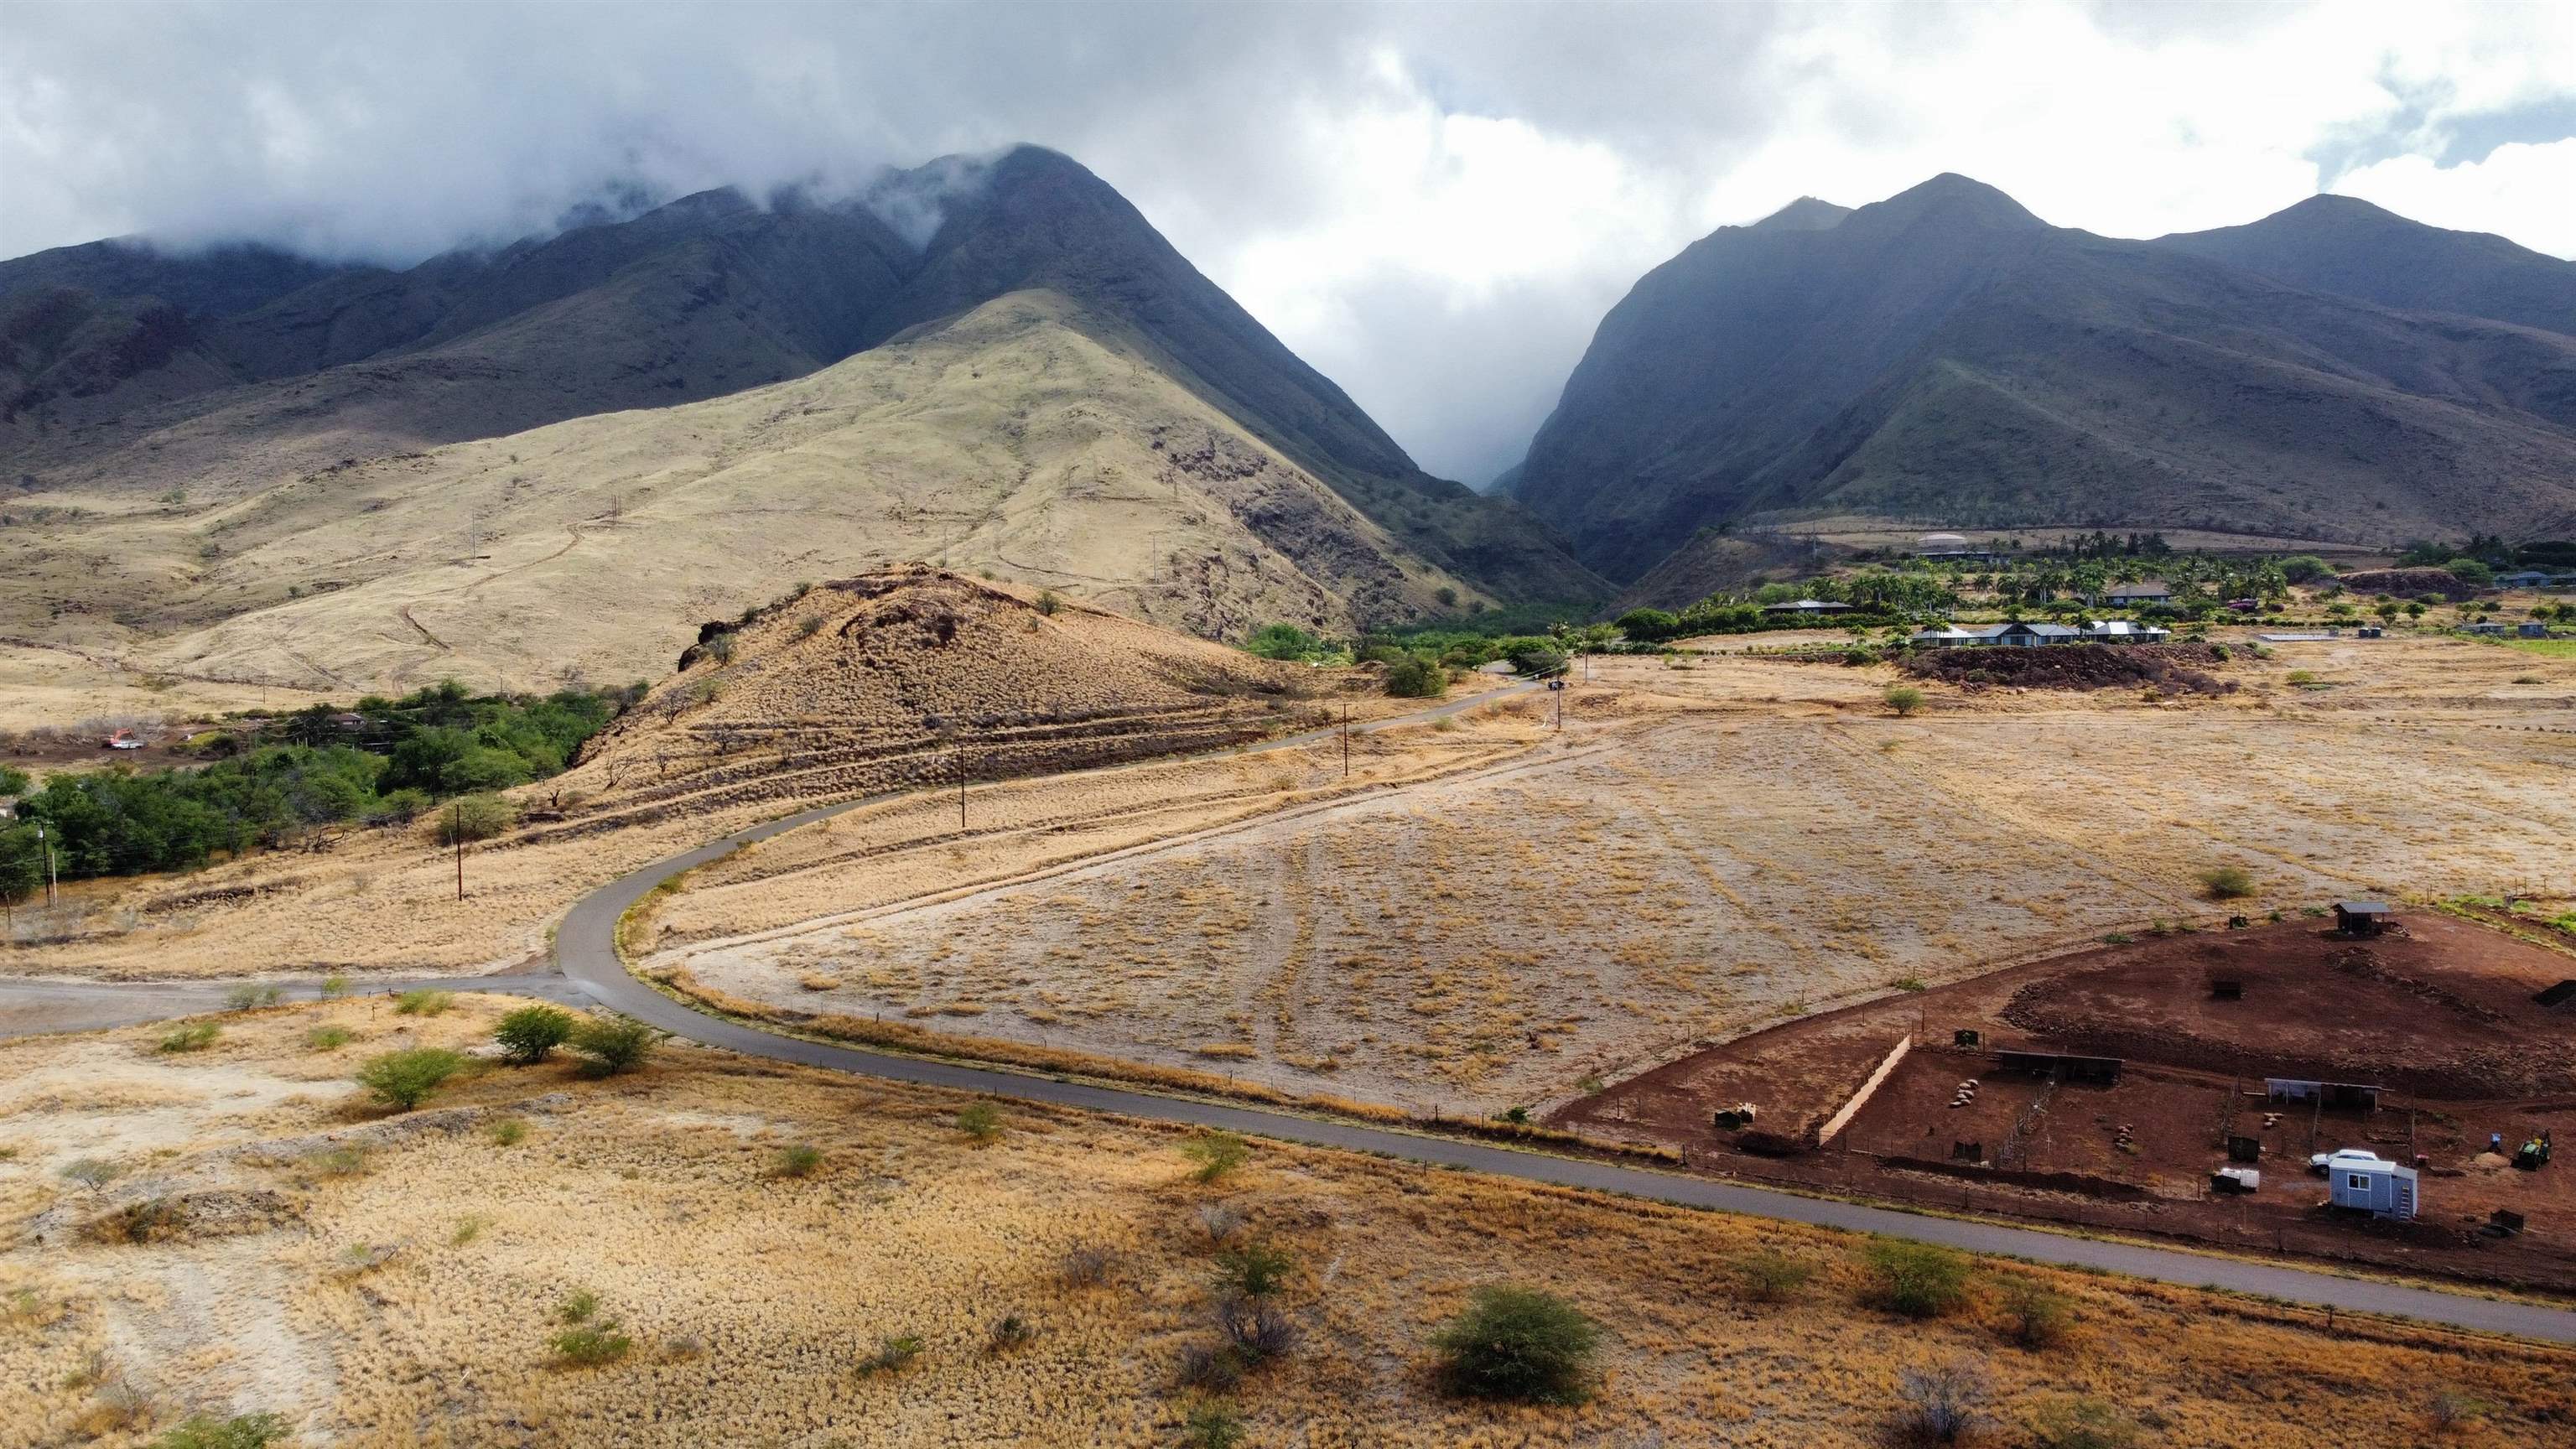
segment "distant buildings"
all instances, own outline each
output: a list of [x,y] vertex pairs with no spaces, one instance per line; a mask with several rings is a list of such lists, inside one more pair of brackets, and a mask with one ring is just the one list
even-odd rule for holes
[[2060,624],[2011,621],[1978,629],[1965,629],[1952,625],[1920,630],[1909,636],[1909,643],[1917,647],[2004,646],[2011,647],[2034,647],[2052,644],[2087,642],[2116,643],[2160,643],[2170,638],[2170,631],[2125,620],[2091,622],[2080,627]]
[[1819,615],[1848,611],[1852,606],[1844,603],[1820,601],[1809,598],[1766,606],[1765,612],[1776,614],[1808,614]]

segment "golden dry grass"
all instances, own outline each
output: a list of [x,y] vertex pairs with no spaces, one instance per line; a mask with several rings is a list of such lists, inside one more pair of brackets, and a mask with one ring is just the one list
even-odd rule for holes
[[[2292,1312],[2118,1280],[1987,1264],[1963,1314],[1917,1326],[1864,1307],[1849,1238],[1263,1143],[1249,1166],[1213,1186],[1194,1182],[1177,1131],[1005,1103],[999,1139],[980,1146],[955,1126],[963,1098],[673,1048],[643,1074],[600,1084],[552,1067],[493,1070],[436,1098],[426,1132],[350,1109],[349,1062],[398,1041],[470,1043],[508,1003],[467,998],[425,1022],[353,1003],[234,1016],[218,1046],[182,1062],[155,1056],[142,1030],[0,1044],[0,1221],[0,1378],[17,1396],[0,1422],[0,1446],[136,1445],[189,1411],[284,1413],[307,1441],[349,1445],[650,1444],[1157,1446],[1171,1443],[1193,1397],[1172,1382],[1184,1346],[1206,1339],[1212,1245],[1197,1208],[1220,1201],[1298,1262],[1285,1302],[1303,1331],[1299,1348],[1234,1395],[1257,1446],[1872,1445],[1883,1443],[1900,1368],[1969,1358],[1992,1375],[2000,1444],[2051,1394],[2096,1395],[2152,1426],[2155,1441],[2268,1449],[2317,1444],[2326,1408],[2406,1442],[2538,1446],[2576,1409],[2568,1355],[2344,1322],[2332,1334]],[[1482,1408],[1435,1392],[1426,1337],[1480,1282],[1542,1285],[1573,1299],[1607,1329],[1599,1397],[1582,1409]],[[293,1217],[266,1231],[135,1244],[27,1236],[132,1197],[218,1185],[279,1193]],[[2069,1295],[2076,1321],[2060,1347],[2030,1352],[2004,1342],[2002,1287],[2019,1276]],[[557,1306],[584,1290],[634,1343],[624,1359],[595,1369],[554,1365]],[[1732,1259],[1763,1247],[1818,1269],[1806,1291],[1776,1307],[1743,1303],[1729,1286]],[[55,1172],[75,1155],[113,1156],[132,1170],[92,1201]],[[2436,1441],[2432,1399],[2444,1389],[2484,1405],[2479,1423]],[[1067,1285],[1060,1264],[1074,1247],[1108,1248],[1115,1262],[1099,1287]],[[906,1369],[863,1377],[858,1363],[901,1334],[925,1345]],[[375,1143],[354,1172],[314,1155],[323,1133]],[[327,1018],[359,1033],[338,1053],[306,1053],[305,1031]],[[138,1406],[129,1425],[109,1428],[99,1375]],[[780,1149],[799,1143],[821,1154],[805,1176],[779,1176]],[[992,1326],[1007,1313],[1032,1326],[1026,1344],[995,1349]],[[526,1125],[514,1146],[489,1132],[499,1119]]]
[[[2527,660],[2437,639],[2293,647],[2228,668],[2241,690],[2221,703],[2147,705],[2134,697],[1938,691],[1934,709],[1908,721],[1885,717],[1882,671],[1723,658],[1600,662],[1565,735],[1528,699],[1408,748],[1458,751],[1459,766],[1399,775],[1392,755],[1370,759],[1401,788],[1284,799],[1231,817],[1192,797],[1100,797],[1096,827],[1076,816],[986,851],[932,843],[933,802],[895,803],[771,843],[700,876],[661,912],[663,955],[717,988],[790,1008],[894,1017],[973,1002],[973,1034],[1178,1067],[1209,1065],[1293,1094],[1316,1090],[1450,1114],[1558,1099],[1582,1080],[1911,980],[1943,981],[2159,919],[2202,920],[2368,892],[2420,897],[2547,885],[2563,871],[2576,800],[2554,786],[2576,759],[2564,712],[2576,669],[2538,686],[2510,682]],[[2223,908],[2205,901],[2199,874],[2216,863],[2247,867],[2256,895]],[[2294,666],[2340,682],[2320,691],[2285,685]],[[842,984],[819,994],[797,984],[817,972]]]
[[517,435],[314,469],[309,450],[218,449],[224,477],[183,478],[196,502],[153,506],[128,488],[48,493],[59,514],[0,530],[0,634],[113,654],[137,668],[312,688],[347,696],[458,677],[478,689],[547,687],[569,673],[606,683],[661,676],[704,619],[727,618],[792,586],[915,558],[1046,587],[1205,636],[1237,637],[1278,618],[1347,627],[1354,597],[1373,610],[1434,610],[1437,589],[1475,590],[1415,560],[1380,527],[1050,292],[1005,295],[940,328],[783,383],[671,408],[587,416]]

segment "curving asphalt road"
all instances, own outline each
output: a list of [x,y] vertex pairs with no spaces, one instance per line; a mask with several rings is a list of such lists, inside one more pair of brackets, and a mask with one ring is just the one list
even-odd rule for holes
[[[2329,1309],[2409,1318],[2475,1331],[2576,1345],[2576,1311],[2129,1243],[2088,1239],[1985,1222],[1934,1217],[1593,1160],[1558,1156],[1448,1137],[822,1043],[769,1032],[693,1010],[632,977],[616,947],[617,925],[626,912],[668,878],[747,845],[888,797],[875,795],[819,807],[727,835],[614,880],[574,904],[557,933],[557,959],[567,978],[602,1005],[685,1039],[743,1054],[883,1078],[1219,1129],[1577,1188],[1612,1192],[1688,1206],[1931,1242],[1973,1253],[2109,1271],[2188,1286],[2209,1286]],[[1505,697],[1491,693],[1426,711],[1376,722],[1372,728],[1436,717]],[[1259,749],[1284,748],[1332,737],[1329,729],[1270,742]]]

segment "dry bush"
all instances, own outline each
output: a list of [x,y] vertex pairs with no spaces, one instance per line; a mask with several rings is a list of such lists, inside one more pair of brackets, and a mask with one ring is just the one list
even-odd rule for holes
[[1944,1445],[1959,1442],[1986,1418],[1985,1405],[1992,1391],[1983,1369],[1963,1358],[1934,1368],[1908,1368],[1900,1374],[1898,1391],[1901,1404],[1896,1431],[1905,1442],[1917,1445]]
[[1240,1135],[1220,1130],[1211,1130],[1202,1133],[1182,1146],[1181,1152],[1197,1165],[1193,1177],[1204,1184],[1220,1180],[1247,1162],[1251,1155],[1251,1147]]
[[2105,1401],[2081,1396],[2067,1396],[2049,1399],[2029,1414],[2028,1424],[2036,1449],[2127,1449],[2141,1441],[2143,1431],[2136,1422]]
[[1079,1244],[1066,1250],[1059,1261],[1058,1276],[1066,1285],[1074,1287],[1090,1287],[1105,1282],[1118,1260],[1118,1255],[1113,1249],[1097,1244]]
[[1738,1256],[1729,1265],[1738,1286],[1739,1296],[1749,1301],[1764,1303],[1781,1303],[1793,1297],[1814,1275],[1814,1266],[1773,1250],[1765,1250]]
[[2212,900],[2226,900],[2242,898],[2254,894],[2255,886],[2251,873],[2243,866],[2230,864],[2203,869],[2198,878],[2205,896]]
[[2007,1282],[2003,1290],[2004,1332],[2011,1341],[2024,1348],[2036,1350],[2054,1346],[2063,1339],[2071,1316],[2071,1306],[2067,1297],[2033,1280],[2017,1277]]

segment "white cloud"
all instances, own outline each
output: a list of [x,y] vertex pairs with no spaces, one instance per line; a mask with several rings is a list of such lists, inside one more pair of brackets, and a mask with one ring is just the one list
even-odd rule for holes
[[1481,480],[1514,458],[1608,306],[1643,272],[1715,225],[1750,221],[1805,193],[1856,206],[1949,170],[1997,184],[2047,221],[2128,237],[2241,223],[2331,188],[2438,225],[2493,231],[2562,256],[2576,252],[2567,131],[2494,133],[2502,118],[2576,114],[2576,5],[1840,5],[958,4],[345,5],[16,0],[0,14],[0,255],[137,230],[193,240],[244,234],[344,254],[395,258],[531,230],[611,183],[664,190],[861,177],[877,166],[1034,140],[1075,155],[1128,195],[1182,251],[1360,401],[1432,470]]
[[2421,155],[2399,156],[2346,173],[2331,189],[2418,219],[2440,218],[2439,224],[2460,230],[2498,233],[2535,249],[2564,257],[2576,257],[2576,138],[2543,144],[2506,143],[2481,160],[2444,167]]

